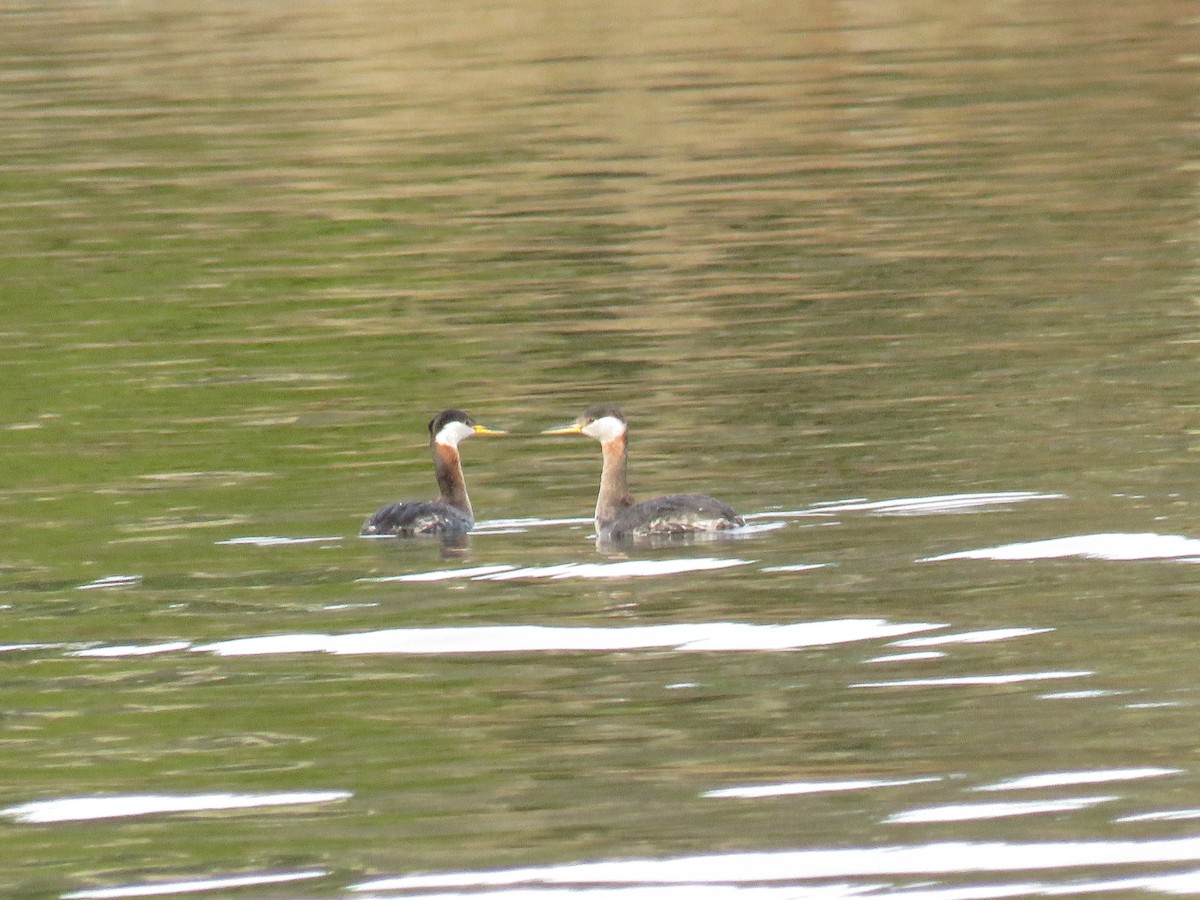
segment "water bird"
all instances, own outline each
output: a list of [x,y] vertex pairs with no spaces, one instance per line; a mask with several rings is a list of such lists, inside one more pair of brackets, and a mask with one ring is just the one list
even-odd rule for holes
[[603,540],[624,540],[656,536],[692,535],[722,531],[743,526],[745,520],[727,504],[711,496],[699,494],[675,494],[635,503],[628,490],[628,420],[618,407],[611,405],[591,406],[569,426],[546,430],[541,434],[581,434],[597,439],[601,443],[603,462],[600,485],[595,511],[595,524],[598,536]]
[[407,501],[388,504],[377,511],[366,520],[361,530],[363,536],[393,535],[403,537],[422,535],[452,536],[465,534],[474,527],[475,521],[465,484],[458,447],[462,440],[473,435],[502,435],[507,433],[479,425],[464,411],[452,408],[441,411],[429,423],[430,445],[434,462],[435,473],[440,492],[438,499],[433,501]]

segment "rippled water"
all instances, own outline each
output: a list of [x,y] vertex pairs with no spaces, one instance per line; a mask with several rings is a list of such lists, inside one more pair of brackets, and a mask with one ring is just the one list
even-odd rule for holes
[[[769,898],[887,896],[937,900],[1075,894],[1200,894],[1196,644],[1200,516],[1193,501],[1197,410],[1196,11],[1184,3],[918,4],[392,4],[15,3],[0,12],[1,377],[0,586],[0,894],[27,897]],[[748,527],[719,540],[649,547],[596,546],[590,530],[600,459],[594,442],[537,436],[596,402],[620,402],[631,419],[631,483],[636,495],[709,490],[747,515]],[[464,547],[358,538],[361,520],[384,502],[434,493],[424,423],[451,404],[512,436],[462,446],[479,527]]]

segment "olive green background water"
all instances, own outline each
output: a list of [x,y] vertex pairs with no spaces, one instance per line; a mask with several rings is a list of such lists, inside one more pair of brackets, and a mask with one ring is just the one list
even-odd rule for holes
[[[1114,808],[950,826],[884,824],[897,809],[956,800],[946,780],[907,789],[728,804],[699,796],[729,785],[874,776],[991,779],[1058,770],[1160,765],[1183,770],[1174,780],[1122,786],[1123,813],[1196,804],[1198,576],[1186,563],[1074,561],[916,563],[938,553],[1102,531],[1197,535],[1197,30],[1188,3],[432,3],[8,3],[0,12],[0,614],[4,645],[48,644],[0,653],[0,805],[88,795],[344,790],[354,797],[333,805],[0,827],[0,891],[16,896],[264,871],[329,870],[304,896],[340,896],[371,875],[708,852],[856,846],[955,838],[1039,840],[1193,834],[1194,823],[1114,825]],[[634,558],[741,557],[754,566],[652,578],[403,583],[356,580],[463,565],[429,545],[357,540],[361,518],[385,501],[433,493],[424,423],[451,404],[514,437],[464,444],[468,482],[479,519],[588,517],[600,466],[594,443],[532,436],[603,400],[627,408],[636,492],[711,491],[747,513],[807,510],[815,502],[1030,490],[1064,497],[952,515],[804,517],[735,545],[653,549]],[[1057,704],[1022,686],[916,691],[855,691],[882,642],[790,652],[218,657],[193,652],[110,659],[69,656],[81,647],[422,626],[782,623],[870,617],[971,628],[1054,628],[1040,637],[977,646],[884,677],[1095,670],[1086,687],[1127,693]],[[578,525],[476,536],[465,564],[530,566],[605,561]],[[219,543],[250,535],[325,539],[273,547]],[[79,589],[117,574],[140,577],[116,588]],[[298,896],[293,888],[258,888],[246,896]],[[765,573],[762,569],[822,562],[814,571]]]

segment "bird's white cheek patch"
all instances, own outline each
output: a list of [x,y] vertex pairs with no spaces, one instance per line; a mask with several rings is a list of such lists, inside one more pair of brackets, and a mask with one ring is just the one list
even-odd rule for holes
[[449,421],[435,434],[435,442],[456,448],[461,440],[475,433],[473,428],[461,422],[455,421]]
[[600,441],[606,443],[625,433],[626,429],[625,423],[613,416],[605,416],[590,423],[583,428],[583,433]]

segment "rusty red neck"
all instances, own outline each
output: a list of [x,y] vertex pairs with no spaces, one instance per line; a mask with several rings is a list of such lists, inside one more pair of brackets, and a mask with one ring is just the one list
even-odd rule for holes
[[473,518],[473,513],[466,489],[459,453],[455,447],[435,442],[432,446],[436,476],[440,492],[439,501],[456,508]]
[[627,453],[628,438],[625,432],[602,444],[603,464],[600,487],[595,512],[595,523],[598,531],[606,530],[623,510],[632,505],[633,501],[628,491],[627,472]]

